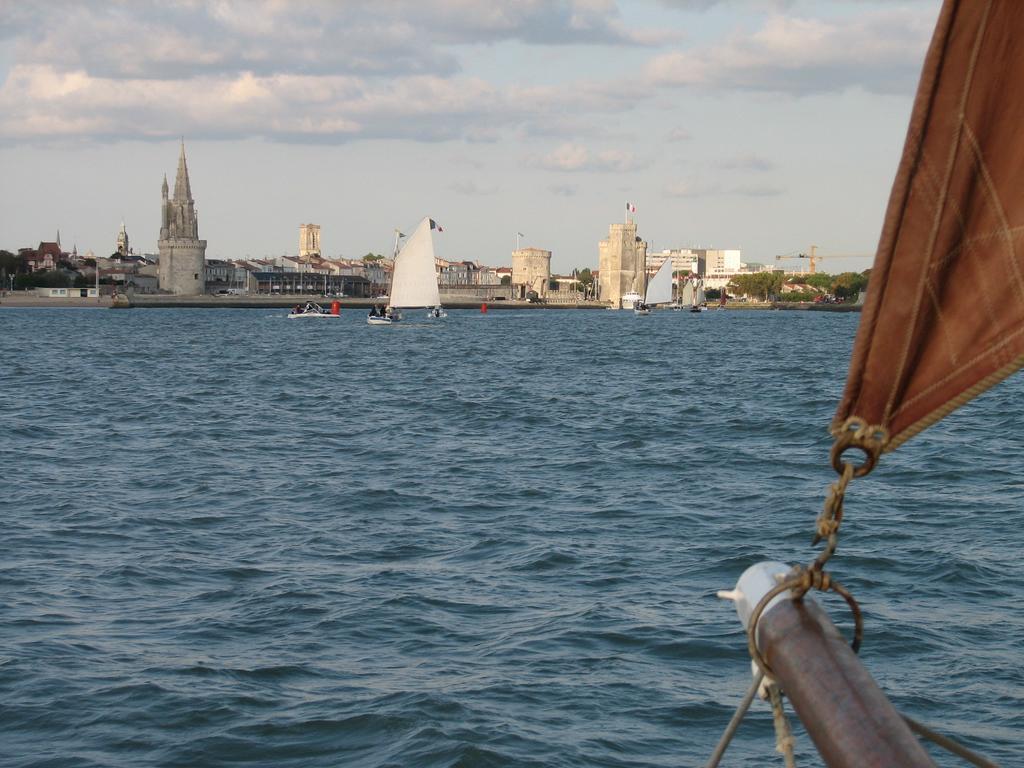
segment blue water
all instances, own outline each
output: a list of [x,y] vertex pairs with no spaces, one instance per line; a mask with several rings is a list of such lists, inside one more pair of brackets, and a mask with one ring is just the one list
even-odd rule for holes
[[[603,311],[453,311],[444,323],[369,328],[359,311],[344,311],[341,321],[286,321],[283,310],[5,310],[0,311],[0,766],[695,766],[705,761],[751,678],[744,637],[732,607],[713,597],[758,559],[810,560],[813,526],[830,474],[826,428],[839,397],[858,315],[775,312],[657,313],[648,318]],[[860,598],[867,622],[862,657],[899,708],[1009,765],[1019,764],[1024,730],[1024,532],[1024,385],[1018,376],[893,453],[851,490],[834,574]],[[726,756],[726,766],[778,765],[769,711],[759,701]],[[797,729],[799,765],[821,764],[805,733]],[[842,627],[850,628],[841,602],[825,600]],[[961,764],[933,751],[941,766]]]

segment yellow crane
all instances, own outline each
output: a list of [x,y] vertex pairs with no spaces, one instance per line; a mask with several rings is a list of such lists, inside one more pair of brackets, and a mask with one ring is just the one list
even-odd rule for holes
[[874,254],[861,253],[839,254],[817,254],[817,245],[811,245],[809,249],[809,253],[802,253],[776,256],[776,260],[798,259],[807,259],[809,265],[808,274],[816,274],[817,262],[823,259],[836,258],[874,258]]

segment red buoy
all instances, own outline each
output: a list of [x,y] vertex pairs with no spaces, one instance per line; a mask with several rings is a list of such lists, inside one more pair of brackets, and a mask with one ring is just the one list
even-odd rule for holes
[[339,315],[341,306],[340,301],[334,300],[331,304],[331,315]]
[[487,308],[487,304],[486,303],[482,303],[480,309],[481,313],[482,313],[486,314],[488,310]]

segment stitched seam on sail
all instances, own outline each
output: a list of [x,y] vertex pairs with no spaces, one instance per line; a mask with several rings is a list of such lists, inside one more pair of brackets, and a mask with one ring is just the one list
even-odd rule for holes
[[991,1],[987,3],[976,33],[970,60],[964,79],[956,124],[955,137],[948,157],[944,182],[941,189],[941,203],[936,209],[928,244],[925,250],[930,256],[922,265],[921,275],[915,293],[914,306],[908,326],[903,347],[890,393],[883,412],[882,423],[886,425],[890,422],[897,394],[901,387],[913,336],[917,328],[924,285],[927,278],[929,264],[933,255],[938,232],[945,209],[945,201],[948,197],[951,177],[960,146],[964,122],[964,109],[969,95],[979,53],[991,6]]
[[[970,237],[962,239],[955,247],[950,249],[946,254],[937,261],[932,263],[931,268],[934,271],[940,271],[946,264],[960,255],[965,248],[972,247],[992,239],[1002,238],[1004,233],[1001,231],[992,231],[982,234],[977,234]],[[1024,225],[1007,229],[1011,236],[1016,237],[1024,235]]]
[[[925,281],[925,287],[932,302],[933,308],[937,321],[937,326],[941,331],[947,348],[947,352],[953,365],[957,364],[957,357],[954,345],[937,295],[932,277],[935,270],[934,261],[928,260]],[[922,156],[918,178],[923,183],[916,185],[919,189],[928,185],[924,182],[929,182],[936,197],[940,195],[942,183],[931,164],[926,156]],[[954,199],[947,203],[958,225],[961,235],[965,230],[965,218],[958,202]]]
[[908,440],[946,416],[972,399],[1006,378],[1024,366],[1024,355],[1020,355],[1016,359],[994,372],[963,392],[958,396],[932,411],[897,434],[893,436],[883,449],[886,453],[893,450]]
[[961,375],[966,370],[976,365],[984,358],[1008,346],[1018,337],[1024,333],[1024,326],[1014,331],[1004,334],[998,343],[994,343],[956,369],[940,379],[934,382],[906,401],[893,413],[894,417],[947,383],[949,381]]
[[1017,260],[1013,240],[1004,207],[999,197],[985,161],[976,137],[969,123],[965,123],[965,130],[984,184],[991,198],[991,202],[1001,225],[1000,232],[1004,238],[1008,249],[1011,269],[1015,279],[1015,285],[1021,307],[1024,307],[1024,285]]
[[[963,237],[966,230],[966,218],[960,205],[955,199],[947,203],[955,216],[961,235],[958,239],[956,246],[937,259],[929,262],[929,281],[927,286],[947,345],[947,352],[953,365],[958,364],[958,357],[948,329],[948,325],[942,316],[940,303],[938,299],[932,277],[935,273],[939,273],[948,263],[968,249],[972,249],[975,244],[1004,237],[1004,233],[1015,234],[1024,233],[1024,227],[1011,229],[1005,228],[970,237]],[[979,292],[990,321],[993,326],[999,325],[999,319],[988,291],[984,290]],[[938,188],[940,182],[927,158],[922,158],[921,173]],[[978,281],[983,284],[986,272],[979,269]]]

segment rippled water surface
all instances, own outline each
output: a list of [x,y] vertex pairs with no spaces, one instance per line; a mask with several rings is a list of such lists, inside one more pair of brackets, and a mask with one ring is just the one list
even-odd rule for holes
[[[341,321],[287,321],[281,310],[10,310],[0,310],[2,393],[0,400],[0,766],[694,766],[704,762],[751,679],[745,641],[733,609],[713,596],[757,560],[808,561],[813,523],[830,476],[826,429],[840,392],[858,316],[794,312],[657,313],[647,318],[605,311],[453,311],[445,322],[369,328],[360,311],[344,310]],[[863,658],[899,708],[1009,765],[1020,764],[1024,713],[1024,572],[1020,523],[1024,489],[1024,388],[1018,376],[883,459],[878,471],[852,488],[834,573],[860,598],[867,619]],[[779,765],[768,709],[758,702],[726,756],[726,766]],[[805,733],[797,731],[800,765],[820,764]],[[841,605],[827,601],[843,628],[849,625]]]

